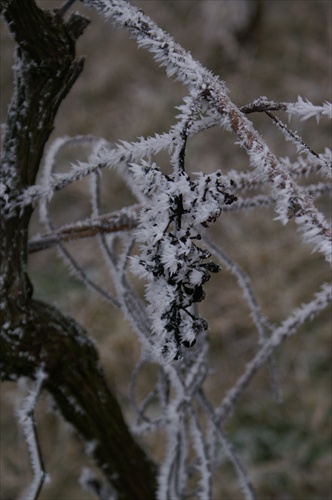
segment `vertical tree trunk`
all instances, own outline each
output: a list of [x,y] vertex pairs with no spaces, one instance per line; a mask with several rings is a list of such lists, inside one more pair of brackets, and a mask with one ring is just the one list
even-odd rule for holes
[[33,299],[33,291],[27,272],[27,239],[28,227],[33,208],[29,204],[23,209],[11,209],[24,189],[34,184],[46,143],[53,128],[54,120],[59,106],[83,69],[83,59],[75,59],[75,43],[88,23],[87,18],[73,14],[67,23],[57,14],[40,10],[32,0],[2,0],[0,6],[17,45],[15,68],[15,90],[8,113],[2,154],[1,173],[2,186],[0,251],[1,263],[0,317],[1,331],[1,380],[15,380],[22,376],[33,378],[37,369],[42,366],[47,375],[44,387],[49,391],[65,419],[75,428],[85,441],[92,443],[92,456],[110,484],[118,491],[118,498],[129,499],[151,499],[155,497],[156,485],[156,471],[154,465],[134,439],[125,422],[119,405],[107,386],[101,370],[97,353],[93,343],[81,327],[71,319],[64,316],[55,308]]

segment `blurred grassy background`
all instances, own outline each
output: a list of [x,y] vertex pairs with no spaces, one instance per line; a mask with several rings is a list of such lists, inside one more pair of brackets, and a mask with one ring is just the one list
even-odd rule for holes
[[[242,32],[254,1],[137,0],[133,3],[141,8],[197,58],[225,81],[235,104],[242,105],[262,95],[274,100],[293,101],[300,95],[316,104],[331,99],[331,3],[324,0],[260,1],[259,16],[254,27],[241,42],[234,36],[234,29]],[[246,392],[228,426],[229,433],[247,463],[260,499],[297,500],[326,500],[331,498],[331,383],[330,314],[327,310],[318,319],[304,327],[277,352],[278,369],[284,402],[278,404],[272,399],[267,368],[260,371]],[[185,90],[180,83],[167,79],[146,51],[139,50],[127,33],[103,22],[95,13],[75,4],[75,8],[93,20],[77,45],[77,55],[86,54],[85,70],[60,109],[51,140],[61,135],[92,134],[102,136],[112,141],[129,140],[167,130],[172,124]],[[215,238],[227,253],[244,268],[253,281],[259,304],[272,322],[279,323],[299,304],[309,299],[327,277],[328,267],[320,256],[311,253],[311,247],[302,245],[293,221],[286,228],[275,222],[272,208],[253,212],[224,215],[213,230]],[[131,414],[128,395],[130,375],[141,350],[130,326],[114,309],[89,292],[70,275],[53,249],[31,256],[29,267],[37,296],[53,303],[82,323],[98,343],[104,371],[130,420]],[[206,389],[216,405],[241,373],[257,347],[257,336],[235,279],[223,270],[207,284],[207,299],[202,305],[202,313],[209,320],[212,374]],[[51,410],[51,402],[44,396],[38,409],[38,425],[45,462],[53,481],[42,490],[41,499],[89,500],[95,497],[82,492],[77,482],[82,466],[88,465],[80,441]],[[12,384],[1,384],[1,499],[15,499],[32,478],[24,440],[12,416],[17,403],[17,388]],[[188,143],[187,168],[192,171],[247,170],[247,157],[234,143],[234,138],[217,129],[202,133]],[[86,217],[90,212],[86,180],[63,191],[52,203],[55,222],[60,224]],[[12,67],[13,44],[3,23],[1,29],[1,119],[3,123],[12,90]],[[112,289],[94,241],[85,241],[68,246],[92,276]],[[331,147],[330,128],[324,119],[317,128],[315,121],[297,122],[293,120],[291,124],[315,152],[323,152],[325,146]],[[104,172],[103,177],[103,209],[110,210],[132,203],[127,189],[114,173]],[[235,500],[242,498],[233,472],[220,449],[220,463],[214,493],[215,500]],[[277,155],[295,157],[295,151],[264,116],[252,117],[254,123]],[[142,373],[138,390],[145,394],[157,370],[150,365]],[[155,457],[163,457],[164,435],[148,439],[147,445]],[[85,154],[75,150],[61,157],[62,166]],[[47,9],[58,7],[63,2],[42,0],[38,4]],[[331,210],[328,197],[317,202],[324,212]],[[41,230],[36,216],[31,227],[31,234]],[[167,157],[160,155],[159,161],[166,167]]]

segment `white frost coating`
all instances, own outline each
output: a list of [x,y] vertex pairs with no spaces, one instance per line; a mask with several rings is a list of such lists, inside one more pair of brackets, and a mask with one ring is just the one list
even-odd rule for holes
[[96,449],[98,445],[98,442],[95,440],[91,440],[93,441],[87,441],[85,444],[85,450],[88,457],[92,457],[95,452]]
[[30,455],[32,469],[34,477],[32,482],[28,489],[24,495],[24,500],[31,500],[35,499],[38,492],[44,482],[49,480],[49,478],[45,471],[41,455],[36,429],[34,415],[36,407],[39,397],[46,375],[43,369],[38,369],[35,375],[35,383],[33,388],[23,402],[17,413],[19,423],[22,427]]
[[162,30],[147,16],[141,11],[127,2],[122,0],[85,0],[86,4],[99,10],[106,19],[111,18],[120,26],[128,28],[135,37],[139,46],[147,49],[154,54],[155,60],[162,66],[166,67],[166,72],[169,77],[175,76],[186,85],[193,87],[205,89],[212,81],[215,87],[225,95],[226,89],[225,84],[199,63],[192,58],[191,54],[185,51],[180,45],[175,42],[173,38]]
[[325,218],[322,213],[318,213],[317,218],[317,225],[313,226],[310,219],[307,214],[299,215],[295,220],[299,226],[299,230],[304,234],[303,238],[305,242],[313,245],[313,252],[317,251],[324,255],[325,255],[326,261],[332,264],[332,242],[331,238],[325,238],[326,228],[328,224]]
[[[92,156],[100,150],[100,145],[109,144],[105,139],[92,136],[78,136],[71,138],[64,137],[56,140],[46,156],[42,181],[44,190],[48,192],[53,192],[52,186],[53,178],[57,176],[52,174],[55,167],[57,155],[61,149],[69,145],[73,145],[82,144],[86,145],[87,143],[92,145]],[[61,256],[69,267],[70,271],[75,277],[79,279],[89,288],[100,295],[104,300],[119,308],[119,304],[112,294],[100,286],[94,280],[90,278],[82,267],[76,261],[60,240],[57,243],[57,248]],[[49,209],[49,200],[45,197],[40,200],[39,212],[40,220],[45,226],[47,231],[51,233],[54,229]]]
[[91,155],[88,162],[79,161],[75,164],[72,164],[71,170],[67,173],[51,175],[51,171],[53,170],[56,157],[61,149],[79,141],[88,142],[95,140],[100,141],[105,140],[102,138],[91,138],[82,136],[74,137],[65,137],[56,139],[47,153],[43,169],[42,185],[35,185],[30,187],[23,191],[22,195],[18,197],[13,205],[12,210],[18,207],[22,207],[36,203],[43,200],[50,201],[54,192],[59,190],[83,178],[104,168],[112,168],[117,167],[122,169],[127,168],[127,162],[140,160],[144,156],[148,157],[162,150],[170,151],[173,146],[173,137],[169,134],[156,134],[155,136],[145,139],[141,138],[136,142],[132,142],[120,141],[120,144],[99,148],[98,151]]
[[146,298],[148,302],[148,312],[151,319],[153,339],[157,355],[162,356],[170,361],[183,356],[183,346],[190,347],[196,342],[196,335],[202,333],[207,327],[206,321],[190,313],[190,306],[195,302],[200,302],[204,297],[202,285],[210,278],[209,272],[218,272],[218,267],[212,262],[205,262],[210,255],[194,242],[200,237],[199,232],[202,225],[206,226],[217,219],[221,213],[220,200],[224,198],[225,203],[233,201],[233,197],[224,191],[225,187],[220,181],[220,171],[209,175],[197,174],[193,180],[177,165],[174,157],[174,175],[164,175],[155,164],[150,165],[146,162],[132,165],[131,168],[138,188],[150,197],[150,206],[143,208],[140,214],[136,237],[140,244],[140,255],[131,259],[131,269],[136,274],[147,279]]
[[185,469],[185,460],[188,453],[185,436],[187,431],[185,423],[185,406],[183,403],[185,399],[184,387],[175,369],[170,365],[165,364],[165,370],[175,391],[175,396],[169,403],[166,409],[165,420],[165,426],[168,438],[166,456],[159,470],[157,498],[159,500],[179,499],[183,497],[183,493],[180,489],[185,487],[186,470]]
[[97,477],[93,471],[87,467],[83,467],[81,474],[79,478],[79,483],[84,491],[95,493],[95,491],[91,486],[97,479]]
[[8,191],[8,187],[2,182],[0,182],[0,199],[3,199],[5,203],[7,203],[9,198]]
[[198,458],[198,468],[200,472],[200,476],[198,496],[199,500],[204,500],[212,498],[212,469],[208,455],[208,452],[204,435],[196,412],[192,411],[191,415],[190,424],[191,435],[193,440],[193,444]]
[[287,111],[290,115],[294,115],[299,116],[302,120],[306,120],[315,116],[318,124],[320,117],[326,117],[330,119],[332,118],[332,104],[326,100],[321,106],[313,105],[308,99],[304,100],[301,96],[298,96],[298,101],[295,103],[291,103],[287,105]]
[[[166,456],[159,470],[157,496],[158,500],[168,500],[171,498],[175,500],[179,500],[179,496],[177,493],[177,486],[174,480],[174,473],[172,473],[172,467],[174,467],[174,457],[178,456],[180,445],[180,433],[179,416],[177,415],[174,421],[169,420],[169,423],[166,428],[167,428],[168,439]],[[171,427],[173,423],[174,431]]]

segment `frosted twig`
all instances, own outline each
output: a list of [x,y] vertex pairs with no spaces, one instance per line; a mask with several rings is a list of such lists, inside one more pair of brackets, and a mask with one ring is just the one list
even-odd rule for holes
[[184,405],[176,405],[176,413],[174,407],[169,408],[166,426],[168,437],[168,442],[166,458],[160,468],[158,482],[159,486],[157,496],[158,500],[178,499],[182,498],[187,480],[187,473],[186,462],[188,451],[188,441],[186,436],[188,431],[185,424]]
[[184,164],[185,158],[185,151],[190,128],[195,122],[200,107],[199,103],[202,98],[202,93],[198,91],[192,91],[190,97],[184,98],[184,104],[177,108],[181,110],[181,114],[177,116],[178,123],[172,129],[175,146],[173,154],[171,158],[171,162],[173,166],[175,175],[175,180],[178,180],[179,175],[183,174],[185,166]]
[[298,152],[305,151],[311,160],[317,163],[317,160],[321,162],[322,166],[325,166],[325,168],[331,169],[331,163],[323,162],[319,155],[308,146],[298,134],[294,132],[281,120],[270,112],[266,111],[266,115],[269,116],[282,132],[287,140],[291,140],[295,143]]
[[332,292],[330,284],[324,284],[319,292],[317,292],[313,300],[295,310],[279,327],[275,329],[268,341],[262,346],[252,360],[247,365],[245,372],[241,375],[236,383],[228,392],[224,398],[221,405],[217,411],[218,423],[224,422],[233,410],[237,401],[256,373],[264,364],[275,349],[290,336],[298,331],[299,327],[307,321],[314,319],[322,309],[328,306],[332,299]]
[[[270,206],[274,204],[276,200],[272,195],[259,195],[245,198],[240,197],[231,205],[225,205],[221,208],[223,212],[235,212],[246,211],[262,207]],[[307,195],[315,199],[321,196],[332,192],[332,185],[329,183],[318,183],[302,187],[304,192],[305,191]]]
[[193,360],[192,365],[187,367],[185,375],[184,385],[186,393],[186,399],[189,400],[194,397],[198,389],[202,387],[205,379],[208,373],[208,363],[207,358],[208,346],[205,338],[205,342],[200,342],[201,349],[193,355]]
[[[57,245],[60,241],[66,242],[89,237],[93,237],[99,234],[107,234],[131,230],[137,227],[138,219],[138,212],[142,209],[142,205],[133,205],[114,212],[103,214],[98,217],[94,217],[59,227],[52,232],[33,237],[28,244],[28,252],[32,253],[51,248]],[[256,195],[258,196],[243,198],[239,197],[232,205],[222,205],[223,212],[237,212],[272,205],[275,201],[271,196],[263,195]],[[332,188],[331,184],[327,183],[318,183],[303,187],[307,194],[315,198],[325,194],[331,192]],[[226,177],[232,179],[232,174]]]
[[[61,240],[57,239],[57,249],[60,255],[67,264],[75,276],[79,279],[89,288],[100,295],[105,300],[115,306],[120,308],[120,303],[108,291],[104,289],[88,276],[85,270],[80,266],[76,260],[66,248]],[[50,187],[49,183],[50,183],[57,155],[61,149],[69,144],[81,143],[85,143],[81,136],[79,136],[72,139],[64,138],[58,140],[55,145],[52,146],[46,156],[42,181],[44,188],[48,191]],[[52,233],[55,231],[52,220],[49,208],[49,201],[47,198],[43,198],[40,203],[39,212],[41,222],[45,225],[48,231]],[[102,139],[93,137],[91,138],[88,137],[88,142],[100,144],[106,142]]]
[[[209,250],[220,259],[220,260],[230,271],[236,277],[244,296],[251,311],[251,315],[257,328],[259,335],[259,341],[262,346],[269,339],[266,330],[266,322],[260,309],[249,277],[240,266],[226,255],[224,251],[209,239],[205,237],[204,240]],[[281,400],[280,392],[274,356],[272,354],[268,359],[269,372],[270,371],[271,384],[274,396],[277,401]]]
[[211,424],[212,424],[222,444],[225,454],[234,467],[245,495],[245,500],[256,500],[256,495],[252,483],[244,465],[236,453],[233,446],[224,429],[222,422],[218,421],[216,413],[204,394],[203,391],[199,391],[198,395],[201,404],[208,416]]
[[299,95],[296,103],[289,103],[287,107],[287,112],[291,115],[295,115],[299,116],[302,120],[306,120],[312,117],[316,117],[317,123],[320,117],[326,117],[332,120],[332,105],[330,102],[326,101],[320,106],[313,105],[308,99],[305,100]]
[[[298,158],[292,163],[288,157],[280,158],[280,161],[283,167],[287,169],[290,173],[294,181],[302,176],[307,176],[311,174],[326,173],[322,171],[322,164],[321,159],[326,163],[332,162],[332,154],[330,150],[326,149],[325,154],[319,154],[320,159],[321,160],[317,161],[313,157],[309,163],[308,159],[301,156],[296,157]],[[330,172],[327,178],[330,178],[331,174]]]
[[147,360],[143,358],[141,358],[134,369],[131,377],[130,386],[130,397],[131,403],[136,413],[136,417],[137,421],[136,426],[140,424],[142,421],[152,427],[153,422],[147,416],[145,412],[151,401],[157,397],[158,397],[158,389],[157,387],[151,391],[149,393],[145,398],[142,403],[138,404],[136,396],[136,389],[137,379],[142,367],[146,364]]
[[320,115],[324,115],[328,116],[327,109],[327,104],[331,107],[331,104],[327,103],[325,106],[313,106],[310,102],[305,103],[300,97],[298,103],[277,103],[272,101],[268,101],[266,97],[260,97],[249,104],[241,107],[239,110],[246,114],[257,112],[263,112],[272,119],[274,123],[278,126],[288,140],[292,140],[297,145],[298,151],[302,150],[307,152],[308,156],[318,159],[326,168],[331,169],[331,163],[324,162],[322,158],[306,144],[298,134],[294,132],[284,123],[277,117],[272,114],[271,111],[285,111],[289,113],[297,114],[301,115],[302,108],[305,107],[304,113],[302,113],[303,119],[307,119],[311,116],[319,117]]
[[217,79],[213,74],[192,58],[191,54],[185,51],[171,36],[167,34],[161,29],[147,16],[139,9],[135,7],[128,2],[123,0],[84,0],[85,4],[97,9],[106,19],[111,18],[120,26],[128,29],[137,41],[138,45],[147,49],[153,54],[156,61],[162,66],[166,67],[168,77],[174,76],[185,84],[193,88],[199,88],[207,80],[215,80],[215,84],[225,93],[226,89],[225,84]]
[[114,212],[103,214],[98,217],[94,217],[66,225],[56,229],[50,233],[43,234],[30,240],[28,249],[30,254],[35,252],[56,246],[60,242],[66,242],[89,237],[93,237],[99,234],[107,233],[111,233],[131,230],[137,226],[138,211],[142,208],[140,205],[133,205]]
[[197,496],[200,500],[212,499],[212,472],[213,472],[203,431],[200,424],[196,409],[191,406],[189,414],[191,435],[193,439],[193,443],[198,459],[198,468],[200,473],[199,490]]
[[[46,157],[45,164],[54,160],[59,151],[65,147],[77,144],[81,142],[91,143],[104,140],[104,146],[95,157],[90,158],[89,162],[79,162],[72,167],[71,171],[65,174],[56,174],[50,178],[47,187],[35,185],[28,188],[14,200],[10,200],[7,211],[10,215],[16,208],[22,208],[27,205],[35,205],[40,200],[45,198],[50,199],[54,193],[75,182],[104,168],[122,167],[119,172],[126,173],[126,163],[139,160],[143,157],[150,157],[163,149],[169,151],[174,147],[174,132],[155,136],[145,139],[141,137],[138,141],[129,143],[124,141],[117,145],[112,145],[103,139],[88,135],[85,141],[84,136],[58,138],[53,144]],[[237,190],[248,188],[252,189],[265,182],[263,178],[253,177],[252,173],[230,171],[228,175],[234,182]],[[288,169],[292,167],[291,176],[305,175],[311,172],[320,170],[323,163],[328,164],[323,155],[319,155],[314,164],[307,165],[302,158],[293,165],[287,164]],[[212,117],[208,117],[195,121],[188,129],[188,137],[206,129],[220,124],[220,115],[216,114]],[[285,163],[286,159],[280,159],[281,163]]]
[[324,102],[322,106],[315,106],[309,100],[304,101],[302,97],[298,96],[298,102],[278,102],[270,101],[267,97],[263,96],[258,98],[257,98],[252,102],[240,108],[241,112],[247,114],[255,112],[280,111],[285,111],[290,115],[300,116],[302,120],[306,120],[312,117],[316,117],[317,122],[321,116],[332,119],[332,104],[328,102]]
[[39,443],[35,419],[35,413],[36,407],[46,375],[42,369],[39,369],[36,373],[36,379],[33,388],[28,396],[24,399],[20,409],[18,411],[18,419],[23,431],[30,454],[31,464],[33,472],[34,478],[28,489],[23,496],[24,500],[36,500],[38,497],[45,481],[48,477],[44,465]]
[[232,464],[236,472],[242,489],[246,500],[256,500],[256,494],[250,478],[248,473],[244,465],[237,454],[228,436],[223,427],[223,425],[219,424],[218,429],[218,435],[221,442],[223,446],[225,453]]
[[277,102],[268,100],[268,98],[264,96],[261,96],[250,103],[240,107],[240,111],[246,114],[257,112],[276,111],[286,111],[289,103],[283,102]]
[[[149,319],[146,314],[146,310],[145,306],[127,279],[125,274],[126,270],[126,264],[133,245],[133,236],[127,241],[123,237],[122,241],[123,245],[121,257],[119,258],[113,244],[115,240],[107,241],[105,233],[98,234],[98,242],[100,247],[109,271],[113,279],[117,295],[117,300],[120,305],[121,309],[133,327],[141,341],[143,347],[145,348],[149,345],[148,336],[150,329]],[[94,217],[100,217],[100,176],[98,170],[93,174],[90,186],[92,202],[92,212]]]

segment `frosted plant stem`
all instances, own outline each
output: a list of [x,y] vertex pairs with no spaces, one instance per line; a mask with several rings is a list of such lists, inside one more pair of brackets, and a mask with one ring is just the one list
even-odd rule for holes
[[280,327],[275,330],[269,339],[259,350],[250,363],[248,363],[245,371],[239,378],[235,385],[230,389],[224,398],[220,406],[217,410],[218,422],[222,423],[228,418],[233,410],[236,403],[256,373],[264,364],[268,359],[272,353],[280,344],[297,331],[302,324],[316,317],[319,312],[329,305],[332,299],[332,292],[330,284],[324,284],[316,295],[312,301],[298,308],[282,323]]
[[193,408],[192,404],[189,412],[191,436],[192,435],[194,447],[196,451],[198,459],[198,467],[200,472],[201,478],[199,483],[200,487],[198,497],[201,500],[212,499],[212,474],[213,472],[210,459],[208,455],[208,451],[206,441],[198,418],[197,411]]
[[[148,333],[150,329],[149,321],[145,312],[145,307],[128,280],[125,274],[128,257],[134,241],[132,236],[129,241],[122,237],[123,245],[127,248],[122,250],[121,259],[117,254],[112,243],[114,243],[114,239],[108,240],[105,234],[100,234],[98,237],[98,242],[116,289],[117,299],[121,309],[128,319],[136,331],[145,346],[147,342]],[[100,174],[98,171],[93,174],[90,187],[92,198],[92,207],[93,215],[97,217],[100,216]]]
[[[48,160],[57,154],[54,148],[59,150],[65,147],[86,142],[105,141],[103,149],[86,163],[80,162],[73,166],[68,173],[55,175],[50,179],[48,190],[43,186],[34,185],[28,188],[14,201],[10,202],[10,211],[31,204],[36,204],[40,199],[52,197],[53,193],[87,176],[106,168],[118,168],[119,172],[125,174],[128,162],[146,157],[150,157],[162,150],[172,151],[177,132],[173,129],[172,131],[161,135],[157,134],[153,137],[143,138],[136,142],[121,141],[119,145],[112,145],[102,138],[91,136],[83,136],[58,138],[54,143],[47,154]],[[220,115],[215,111],[215,116],[203,118],[192,123],[188,129],[188,137],[220,124]],[[318,171],[322,166],[331,164],[320,155],[306,166],[302,158],[298,170],[290,171],[292,177]],[[253,178],[252,173],[245,174],[232,171],[229,175],[236,183],[237,189],[244,188],[243,182],[239,181],[244,175],[247,180],[247,188],[254,187],[259,183],[264,183],[264,178]],[[285,165],[289,171],[292,165]],[[238,182],[235,178],[240,177]]]
[[[216,245],[209,239],[205,237],[204,240],[207,246],[214,255],[216,255],[220,260],[230,271],[236,277],[251,311],[251,315],[256,325],[259,335],[259,340],[260,344],[264,344],[268,339],[268,336],[266,330],[264,318],[259,306],[249,277],[240,266],[226,255],[221,248]],[[281,396],[274,356],[272,354],[268,359],[268,364],[270,375],[272,391],[277,402],[281,402]]]
[[216,433],[221,442],[226,455],[236,471],[238,478],[246,500],[256,500],[256,495],[248,473],[244,465],[238,457],[230,440],[223,427],[223,425],[217,418],[216,412],[207,399],[202,390],[200,390],[198,394],[201,403],[209,418],[210,422],[216,430]]
[[34,478],[28,489],[22,496],[22,500],[36,500],[40,493],[44,483],[47,477],[39,443],[35,419],[35,410],[42,388],[46,375],[42,370],[38,370],[34,386],[29,395],[24,399],[21,407],[18,412],[18,419],[23,431],[29,451]]
[[[158,500],[167,500],[171,498],[175,500],[179,499],[177,488],[177,470],[180,442],[181,441],[179,427],[179,421],[181,417],[179,414],[176,418],[176,429],[171,430],[166,427],[168,436],[168,446],[166,458],[160,468],[158,481],[159,485],[157,496]],[[170,420],[168,426],[175,424]]]
[[[321,161],[319,155],[308,146],[299,135],[294,132],[284,123],[279,118],[275,116],[270,112],[266,111],[266,115],[270,117],[272,120],[283,133],[287,139],[293,141],[297,147],[298,152],[302,151],[306,152],[311,161],[317,161],[317,160]],[[325,168],[331,168],[331,165],[325,164]]]
[[[102,298],[116,307],[120,307],[119,302],[108,292],[90,278],[82,267],[65,247],[62,241],[57,241],[57,249],[60,255],[69,268],[77,278],[81,280],[88,288],[99,294]],[[47,192],[51,186],[49,184],[55,167],[57,155],[62,148],[68,144],[85,143],[82,137],[79,136],[72,139],[64,138],[59,139],[50,149],[46,157],[43,176],[43,184]],[[40,205],[40,219],[50,233],[55,231],[52,220],[49,208],[49,200],[46,198],[42,198]],[[91,138],[86,141],[94,143],[99,143],[105,140],[94,137]]]
[[56,228],[55,230],[31,239],[28,244],[28,252],[32,253],[54,247],[60,242],[65,242],[97,236],[99,234],[106,234],[129,231],[137,226],[138,213],[141,205],[134,205],[120,210],[83,220]]
[[143,427],[146,423],[148,428],[150,426],[150,430],[155,426],[160,424],[162,419],[158,419],[153,421],[145,414],[150,404],[154,400],[158,397],[158,387],[156,387],[151,391],[147,395],[143,401],[139,404],[137,400],[136,393],[136,389],[137,379],[142,367],[147,363],[147,359],[141,358],[134,369],[131,377],[130,386],[130,400],[136,414],[136,421],[137,419],[136,427],[143,422]]
[[184,173],[185,169],[185,152],[190,128],[195,122],[199,108],[199,103],[202,98],[202,92],[192,91],[190,96],[184,99],[185,103],[177,108],[181,110],[181,114],[177,116],[178,121],[172,130],[172,136],[174,133],[174,138],[176,143],[171,160],[173,167],[175,181],[178,181],[180,175]]
[[[28,247],[29,254],[55,247],[60,242],[64,242],[93,237],[99,234],[108,234],[132,230],[137,227],[138,219],[138,213],[144,206],[138,204],[113,212],[109,213],[74,223],[59,227],[53,231],[34,237],[29,240]],[[258,195],[257,196],[244,198],[239,197],[232,205],[222,205],[223,212],[235,212],[246,211],[258,208],[272,205],[275,201],[272,196]],[[332,192],[332,187],[330,183],[319,183],[309,185],[304,188],[308,195],[316,199],[316,198]],[[233,178],[230,175],[226,177]],[[253,182],[252,188],[255,187]]]
[[247,471],[244,466],[242,462],[236,453],[234,448],[229,438],[222,425],[219,425],[218,430],[218,435],[226,453],[229,459],[233,465],[236,472],[238,476],[241,488],[243,490],[245,499],[248,500],[256,500],[257,498],[255,491]]
[[129,392],[131,404],[134,409],[136,416],[137,421],[140,421],[141,419],[145,419],[145,417],[142,413],[142,406],[140,409],[136,396],[136,389],[137,379],[140,372],[146,361],[145,359],[141,358],[136,365],[136,366],[133,371],[131,376]]

